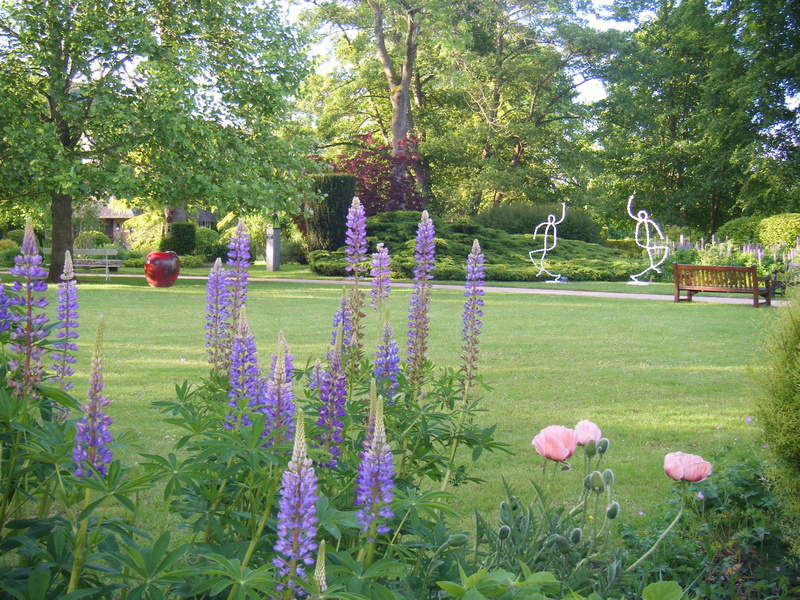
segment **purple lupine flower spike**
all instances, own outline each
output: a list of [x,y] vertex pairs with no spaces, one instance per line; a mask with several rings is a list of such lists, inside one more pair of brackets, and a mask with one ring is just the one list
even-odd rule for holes
[[413,290],[410,303],[408,321],[407,361],[408,379],[414,389],[418,389],[421,383],[422,373],[426,358],[429,316],[429,302],[432,288],[430,281],[433,277],[432,272],[435,265],[435,235],[433,222],[429,217],[427,211],[423,211],[421,220],[418,226],[416,240],[415,258],[416,264],[413,275]]
[[11,327],[11,313],[9,309],[11,298],[7,295],[5,285],[0,281],[0,333],[9,330]]
[[361,359],[364,333],[364,329],[362,320],[365,301],[365,293],[359,287],[367,269],[366,220],[365,212],[358,198],[354,197],[346,219],[347,228],[346,235],[346,270],[350,275],[352,286],[346,294],[346,309],[345,314],[350,330],[350,334],[345,343],[345,349],[351,350],[349,358],[354,369]]
[[383,242],[376,245],[376,252],[372,254],[370,276],[372,277],[371,282],[371,306],[377,311],[382,314],[382,308],[389,299],[390,289],[390,259],[388,249],[384,247]]
[[228,421],[227,426],[232,426],[238,423],[246,426],[251,424],[249,413],[253,410],[259,410],[263,407],[261,372],[257,357],[257,352],[254,337],[249,331],[249,326],[244,307],[242,307],[238,319],[238,329],[233,338],[231,352],[231,364],[229,376],[230,389],[228,394],[229,398],[228,404],[232,411],[227,416]]
[[317,498],[317,480],[311,461],[307,456],[303,413],[298,410],[293,454],[287,470],[283,473],[277,519],[277,540],[274,547],[276,555],[273,562],[282,581],[279,589],[291,589],[294,597],[304,597],[305,593],[296,581],[298,577],[308,582],[306,567],[314,564],[313,552],[318,548],[315,540],[317,529],[316,504]]
[[341,352],[341,343],[337,344],[329,353],[329,366],[321,375],[320,388],[320,403],[319,416],[317,422],[323,432],[317,436],[318,446],[326,450],[331,458],[325,465],[333,469],[336,465],[341,451],[340,446],[343,440],[342,433],[344,425],[345,407],[347,396],[347,381],[343,368]]
[[20,256],[15,257],[15,264],[9,272],[18,279],[11,286],[13,294],[9,301],[9,305],[21,307],[21,311],[11,311],[10,349],[13,357],[8,362],[9,371],[8,382],[13,389],[12,396],[18,399],[36,397],[38,393],[36,388],[41,384],[44,367],[43,362],[44,348],[38,343],[48,335],[44,327],[48,320],[46,313],[42,312],[48,304],[46,297],[37,295],[46,292],[47,286],[44,280],[47,274],[41,266],[42,258],[38,252],[31,220],[27,220]]
[[52,357],[54,361],[53,370],[62,390],[68,391],[75,385],[66,379],[75,373],[73,366],[76,361],[74,354],[77,350],[75,340],[79,337],[78,328],[79,324],[78,317],[78,302],[76,282],[74,278],[73,264],[70,252],[65,253],[64,270],[61,276],[62,282],[58,284],[57,297],[57,317],[59,324],[56,330],[55,336],[58,341],[54,346]]
[[283,332],[279,332],[278,351],[272,358],[271,372],[266,386],[265,399],[265,411],[267,415],[265,434],[282,427],[287,429],[280,436],[275,438],[274,443],[290,442],[294,433],[295,397],[292,384],[294,370],[293,365],[293,358],[291,354]]
[[398,375],[400,371],[400,362],[399,351],[397,343],[393,336],[393,330],[387,318],[382,330],[381,340],[377,347],[373,371],[373,376],[377,383],[377,389],[391,399],[398,388]]
[[364,210],[358,197],[354,197],[346,219],[346,224],[347,228],[345,241],[346,267],[346,271],[351,274],[351,278],[356,279],[361,279],[366,271],[367,253],[366,230],[366,218]]
[[386,523],[392,516],[391,504],[394,493],[394,470],[392,453],[387,443],[383,415],[382,402],[379,398],[375,405],[374,430],[372,436],[366,439],[356,482],[356,506],[361,507],[355,512],[363,533],[368,534],[368,542],[374,542],[376,534],[389,532],[389,528]]
[[482,322],[484,302],[484,256],[481,251],[478,241],[474,240],[472,251],[468,256],[466,271],[466,281],[464,295],[465,299],[462,321],[462,356],[463,386],[465,392],[474,385],[477,376],[479,349],[478,345]]
[[[240,218],[228,246],[228,258],[226,263],[229,268],[226,274],[226,281],[228,289],[228,319],[225,326],[225,350],[223,356],[229,357],[233,337],[238,329],[238,318],[242,307],[246,305],[248,284],[249,250],[249,235],[244,221]],[[222,372],[227,371],[229,362],[222,365]]]
[[230,349],[226,344],[226,325],[230,316],[229,311],[230,299],[227,287],[227,271],[223,268],[221,259],[217,258],[209,274],[207,285],[207,312],[205,328],[205,333],[207,353],[213,372],[222,375],[225,371],[225,365],[229,363],[229,357],[225,355]]
[[77,466],[74,475],[78,477],[92,477],[92,468],[102,479],[107,473],[108,465],[111,461],[113,455],[107,446],[113,441],[109,428],[112,422],[111,418],[103,413],[103,409],[108,406],[109,400],[103,394],[104,387],[102,361],[102,340],[104,320],[101,315],[98,324],[89,379],[88,402],[81,406],[84,415],[76,424],[75,447],[73,451],[73,458]]

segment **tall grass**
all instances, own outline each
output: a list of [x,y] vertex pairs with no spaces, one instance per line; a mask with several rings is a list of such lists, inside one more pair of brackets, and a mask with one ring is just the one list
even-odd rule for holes
[[[458,506],[467,521],[474,507],[491,513],[503,497],[502,477],[522,490],[538,474],[542,464],[530,441],[541,428],[551,424],[573,426],[580,419],[594,420],[612,442],[606,465],[615,469],[617,483],[616,499],[623,505],[623,518],[634,523],[662,514],[673,483],[662,473],[663,454],[678,450],[699,454],[720,463],[754,450],[758,425],[745,423],[757,391],[748,369],[758,365],[758,335],[779,309],[754,310],[746,305],[684,304],[639,300],[530,295],[488,291],[481,347],[481,373],[492,389],[485,395],[483,422],[497,424],[499,440],[510,445],[513,455],[483,456],[474,473],[488,482],[458,490]],[[106,318],[105,378],[115,430],[131,429],[138,434],[138,443],[150,453],[168,452],[177,433],[150,406],[152,402],[174,397],[174,385],[203,378],[208,373],[204,352],[205,281],[181,280],[172,288],[148,288],[141,279],[117,279],[108,283],[86,277],[80,289],[82,328],[75,396],[82,398],[88,377],[91,333],[100,314]],[[324,354],[330,342],[331,317],[342,295],[342,283],[311,285],[274,281],[250,283],[248,318],[264,363],[275,350],[278,331],[284,331],[298,368]],[[435,290],[431,310],[431,358],[437,365],[459,367],[461,294],[454,290]],[[391,318],[402,347],[410,290],[395,289],[390,302]],[[580,473],[567,473],[564,498],[578,493]],[[366,340],[378,339],[372,319]],[[165,513],[154,494],[155,516]]]

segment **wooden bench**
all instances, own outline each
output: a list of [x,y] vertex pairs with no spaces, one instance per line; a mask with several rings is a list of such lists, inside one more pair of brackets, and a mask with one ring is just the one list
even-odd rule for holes
[[[112,259],[109,257],[118,255],[118,250],[114,248],[86,249],[75,248],[72,254],[73,268],[78,269],[86,269],[101,268],[105,269],[105,276],[107,280],[110,278],[109,271],[117,271],[122,265],[122,260],[116,259]],[[45,256],[51,254],[51,248],[43,248],[42,251]]]
[[[675,290],[674,294],[675,302],[686,301],[691,301],[693,296],[700,292],[733,293],[740,293],[752,295],[753,300],[753,306],[757,307],[762,304],[767,306],[771,305],[772,290],[770,277],[759,277],[755,267],[688,265],[674,263],[673,268]],[[686,292],[686,298],[681,297],[681,292]],[[760,298],[765,299],[761,303]]]

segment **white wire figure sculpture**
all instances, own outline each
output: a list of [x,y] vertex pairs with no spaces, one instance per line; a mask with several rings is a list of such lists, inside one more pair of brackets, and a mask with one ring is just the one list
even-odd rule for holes
[[[566,203],[562,202],[562,214],[560,220],[556,221],[555,215],[550,214],[545,222],[540,223],[535,229],[533,235],[534,241],[539,233],[540,229],[545,228],[542,235],[543,241],[543,247],[529,252],[530,259],[535,267],[539,269],[536,275],[537,277],[544,272],[554,278],[547,283],[567,283],[567,279],[560,274],[556,275],[547,270],[544,265],[547,252],[554,249],[557,244],[557,226],[565,220],[566,210]],[[542,253],[537,262],[535,254]]]
[[[658,224],[652,219],[647,211],[639,210],[635,215],[632,210],[632,203],[636,194],[632,194],[628,200],[627,211],[631,218],[636,220],[635,240],[637,245],[646,250],[650,263],[649,267],[637,274],[630,276],[632,281],[627,284],[634,285],[649,285],[650,281],[640,281],[639,278],[651,271],[661,273],[660,265],[665,261],[669,253],[669,247],[665,244],[666,239]],[[654,234],[658,235],[657,239]]]

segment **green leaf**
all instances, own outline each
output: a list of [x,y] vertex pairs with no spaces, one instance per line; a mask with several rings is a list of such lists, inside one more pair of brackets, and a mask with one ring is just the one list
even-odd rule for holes
[[642,595],[642,600],[680,600],[683,596],[683,591],[681,587],[677,582],[671,581],[658,582],[653,583],[644,588]]

